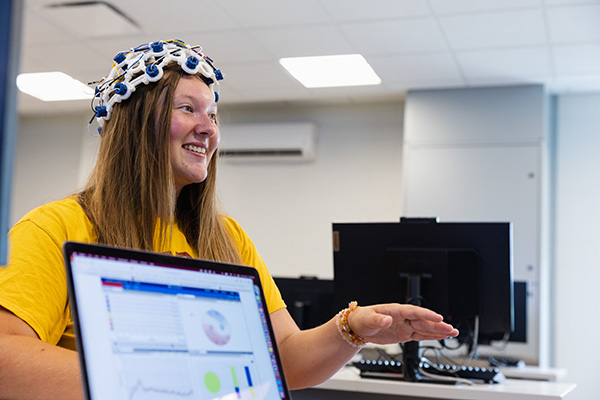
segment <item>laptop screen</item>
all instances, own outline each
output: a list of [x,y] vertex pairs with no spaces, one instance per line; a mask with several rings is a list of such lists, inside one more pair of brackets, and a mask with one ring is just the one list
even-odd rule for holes
[[290,399],[287,390],[258,274],[251,268],[171,256],[68,242],[64,247],[71,303],[86,392],[90,399],[215,399]]

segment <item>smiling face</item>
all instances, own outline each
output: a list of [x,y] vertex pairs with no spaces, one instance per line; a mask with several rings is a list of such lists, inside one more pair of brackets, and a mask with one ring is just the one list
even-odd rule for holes
[[217,123],[217,108],[212,90],[197,76],[183,76],[179,81],[174,93],[173,109],[171,120],[170,143],[170,157],[177,194],[188,184],[204,182],[208,174],[208,166],[220,142],[220,135]]

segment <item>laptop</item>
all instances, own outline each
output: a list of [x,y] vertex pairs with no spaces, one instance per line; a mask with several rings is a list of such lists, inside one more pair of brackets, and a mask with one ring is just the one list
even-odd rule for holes
[[278,400],[291,398],[286,383],[258,274],[253,268],[162,254],[110,247],[101,245],[66,242],[63,247],[70,300],[86,398],[91,400],[108,399],[229,399]]

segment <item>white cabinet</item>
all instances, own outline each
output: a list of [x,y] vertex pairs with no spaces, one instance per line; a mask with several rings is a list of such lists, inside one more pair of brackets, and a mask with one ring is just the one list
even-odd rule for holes
[[[439,217],[441,222],[486,222],[509,221],[513,223],[514,252],[514,279],[529,282],[528,311],[528,344],[509,344],[503,354],[538,361],[542,355],[540,351],[540,311],[541,278],[544,267],[541,261],[541,231],[542,219],[543,163],[545,140],[545,97],[543,89],[538,86],[419,91],[409,93],[406,107],[404,140],[403,215],[410,217]],[[499,352],[494,349],[484,348],[480,352]]]

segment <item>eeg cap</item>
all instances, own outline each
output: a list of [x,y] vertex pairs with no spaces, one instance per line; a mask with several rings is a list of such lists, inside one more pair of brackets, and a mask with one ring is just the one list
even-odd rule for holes
[[121,52],[116,55],[109,75],[98,82],[92,102],[92,107],[96,119],[101,128],[104,122],[109,120],[114,105],[129,98],[139,84],[146,84],[159,81],[163,75],[163,68],[173,61],[179,65],[185,73],[192,75],[200,73],[215,95],[215,103],[219,98],[219,81],[223,79],[223,75],[219,69],[215,68],[211,59],[201,53],[201,46],[191,46],[179,40],[165,40],[142,45],[125,52]]

